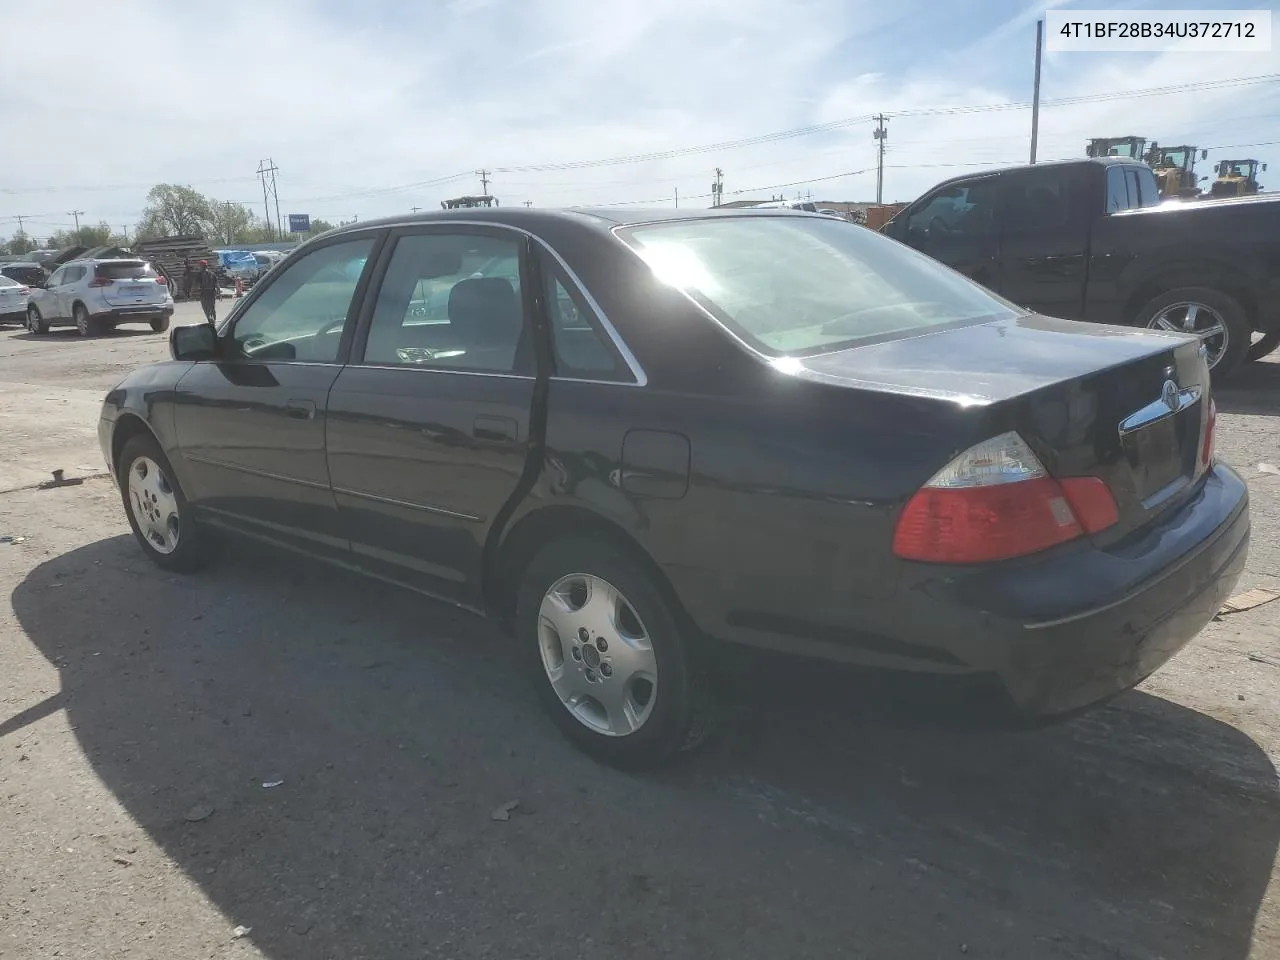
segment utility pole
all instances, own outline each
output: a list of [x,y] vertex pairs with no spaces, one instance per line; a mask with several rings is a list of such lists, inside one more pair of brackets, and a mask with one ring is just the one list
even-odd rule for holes
[[528,200],[527,199],[524,203],[524,204],[526,208],[531,208],[532,206],[532,201]]
[[86,211],[76,210],[66,212],[75,218],[75,229],[77,237],[78,238],[80,228],[79,221],[79,216],[84,214]]
[[1035,62],[1032,113],[1031,141],[1030,146],[1030,163],[1035,165],[1036,161],[1038,138],[1038,128],[1043,32],[1043,20],[1038,20],[1036,26]]
[[411,207],[411,212],[415,214],[421,210],[421,208],[420,207],[415,205]]
[[275,165],[273,160],[269,158],[268,162],[270,165],[268,169],[271,177],[271,189],[272,195],[275,201],[276,213],[276,224],[278,239],[283,241],[284,237],[283,223],[280,212],[278,193],[276,181],[276,173],[278,169]]
[[676,187],[674,193],[675,204],[675,208],[678,209],[678,187]]
[[715,170],[715,180],[712,186],[713,202],[713,207],[717,207],[721,205],[722,201],[723,187],[723,171],[718,166]]
[[25,238],[25,233],[23,225],[23,221],[29,217],[29,215],[18,215],[13,219],[17,219],[18,227],[16,236],[20,238]]
[[492,173],[486,169],[476,170],[476,175],[480,177],[482,184],[482,195],[487,196],[489,195],[488,188],[489,179]]
[[268,236],[274,236],[272,229],[272,225],[268,195],[267,175],[266,166],[267,161],[260,161],[257,174],[261,181],[263,187],[264,209],[264,217],[266,224]]
[[876,190],[876,204],[880,205],[883,201],[883,175],[885,148],[885,142],[887,138],[887,131],[885,125],[889,119],[881,113],[875,116],[877,127],[872,136],[878,141],[878,156]]

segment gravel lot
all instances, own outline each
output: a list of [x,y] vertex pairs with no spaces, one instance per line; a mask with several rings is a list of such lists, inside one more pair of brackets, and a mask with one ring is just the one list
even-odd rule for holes
[[[1017,734],[961,727],[950,713],[920,715],[910,690],[842,680],[815,696],[802,677],[740,699],[727,732],[702,753],[661,774],[637,778],[599,768],[570,749],[538,713],[502,638],[485,624],[413,596],[262,549],[229,550],[211,571],[189,580],[160,573],[136,549],[95,445],[100,396],[130,367],[165,355],[167,338],[144,329],[94,340],[0,332],[1,433],[10,449],[0,476],[0,535],[26,538],[0,549],[0,957],[11,958],[341,958],[806,957],[1209,958],[1280,957],[1280,907],[1269,897],[1280,839],[1280,602],[1223,618],[1141,689],[1069,724]],[[1264,362],[1220,394],[1219,453],[1245,475],[1253,493],[1254,545],[1241,588],[1280,588],[1280,476],[1258,470],[1259,461],[1280,465],[1280,363]],[[78,486],[38,489],[55,467],[88,479]],[[180,304],[178,322],[195,322],[197,309]],[[504,822],[491,814],[513,800],[519,804]]]

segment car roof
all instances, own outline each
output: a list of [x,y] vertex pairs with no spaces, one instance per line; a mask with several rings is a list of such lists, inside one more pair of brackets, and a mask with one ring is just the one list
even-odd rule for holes
[[77,258],[68,261],[61,266],[76,264],[91,264],[95,265],[106,264],[116,264],[114,263],[126,264],[147,263],[146,258],[140,257],[118,258],[105,258],[101,259],[89,258]]
[[0,269],[11,268],[38,269],[43,270],[43,268],[39,263],[31,261],[9,261],[0,263]]
[[757,208],[694,208],[682,210],[671,208],[630,208],[626,209],[581,207],[560,209],[546,208],[466,208],[459,210],[443,210],[357,222],[337,228],[326,236],[357,232],[385,227],[463,221],[480,224],[487,223],[517,227],[533,232],[552,223],[580,225],[606,232],[617,226],[654,222],[722,218],[794,216],[822,217],[821,214],[782,208],[761,209]]

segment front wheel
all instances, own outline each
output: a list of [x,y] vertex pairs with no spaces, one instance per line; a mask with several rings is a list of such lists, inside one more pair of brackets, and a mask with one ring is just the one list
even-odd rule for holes
[[196,569],[206,558],[206,546],[192,515],[192,511],[167,458],[154,438],[148,434],[138,434],[125,443],[118,466],[119,484],[127,517],[134,534],[150,559],[162,568],[184,572]]
[[575,537],[553,542],[536,555],[523,576],[517,600],[516,634],[542,706],[565,737],[600,762],[628,769],[656,766],[694,743],[695,702],[688,645],[677,614],[653,576],[621,552],[601,541]]
[[89,337],[97,335],[98,331],[98,325],[90,316],[86,307],[82,304],[76,304],[73,310],[73,317],[77,331],[81,337]]
[[150,321],[151,328],[154,332],[161,333],[167,331],[170,325],[170,317],[161,317]]
[[1199,287],[1187,287],[1170,290],[1155,297],[1140,310],[1138,319],[1140,324],[1149,328],[1197,335],[1205,348],[1209,366],[1216,376],[1230,376],[1243,361],[1250,344],[1251,326],[1245,311],[1235,299],[1217,290]]
[[33,304],[28,306],[26,326],[29,332],[38,335],[44,335],[48,333],[50,328],[48,323],[41,315],[37,307]]
[[1257,341],[1250,345],[1245,358],[1246,362],[1251,362],[1259,360],[1273,352],[1280,346],[1280,330],[1275,330],[1265,334]]

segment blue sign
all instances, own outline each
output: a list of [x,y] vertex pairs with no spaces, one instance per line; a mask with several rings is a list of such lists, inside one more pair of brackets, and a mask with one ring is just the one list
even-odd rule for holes
[[289,230],[290,233],[309,232],[311,228],[310,223],[310,216],[306,214],[288,214]]

